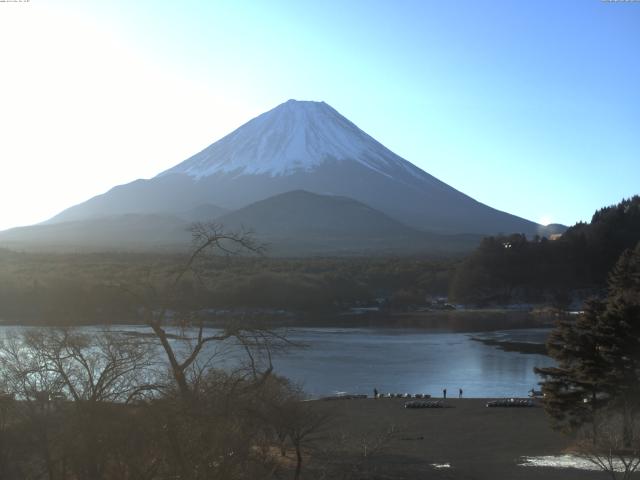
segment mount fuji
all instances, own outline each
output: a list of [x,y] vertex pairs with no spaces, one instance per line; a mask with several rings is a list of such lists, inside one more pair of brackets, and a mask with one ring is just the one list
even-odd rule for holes
[[[188,159],[148,180],[139,180],[119,186],[62,212],[45,223],[50,236],[55,239],[56,225],[65,225],[66,238],[85,221],[93,225],[106,217],[111,225],[118,224],[117,219],[126,216],[128,226],[132,223],[132,215],[139,215],[141,219],[153,218],[157,225],[163,217],[175,233],[176,219],[193,220],[208,214],[208,218],[219,216],[233,224],[234,212],[243,208],[242,218],[259,218],[245,209],[260,208],[262,219],[268,206],[282,208],[282,200],[254,206],[272,197],[290,192],[308,192],[317,196],[286,196],[281,198],[303,198],[313,203],[316,212],[322,203],[328,212],[340,216],[331,197],[348,198],[380,214],[379,222],[394,221],[398,227],[411,230],[410,238],[417,232],[441,235],[470,234],[474,236],[501,233],[545,233],[544,228],[533,222],[489,207],[460,192],[395,154],[324,102],[290,100],[252,120]],[[23,236],[28,230],[13,229],[11,239]],[[301,221],[305,212],[291,216],[291,222]],[[347,228],[351,221],[344,221],[342,227]],[[279,226],[285,220],[279,215]]]
[[168,213],[175,214],[209,204],[232,210],[286,191],[303,190],[320,194],[346,196],[364,203],[409,226],[422,230],[447,234],[466,233],[488,234],[517,232],[534,233],[540,229],[538,224],[489,207],[456,190],[390,151],[324,102],[290,100],[252,120],[190,158],[149,180],[139,180],[118,187],[62,212],[49,222],[57,222],[86,219],[109,215],[133,213]]

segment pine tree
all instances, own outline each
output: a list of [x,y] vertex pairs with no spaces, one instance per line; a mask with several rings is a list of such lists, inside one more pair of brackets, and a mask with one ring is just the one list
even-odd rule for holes
[[549,353],[557,362],[557,367],[539,368],[535,371],[544,378],[542,388],[545,395],[545,407],[556,428],[571,432],[588,423],[592,424],[595,439],[596,426],[594,420],[597,413],[605,408],[622,412],[625,419],[623,437],[630,440],[632,436],[631,428],[634,418],[640,411],[640,243],[634,250],[628,250],[623,253],[610,274],[608,295],[605,301],[592,301],[588,303],[585,313],[574,322],[566,320],[561,321],[551,335],[548,343]]
[[626,446],[631,441],[633,420],[640,411],[640,242],[634,251],[628,250],[623,253],[609,276],[609,292],[605,309],[598,323],[597,333],[600,352],[608,367],[606,374],[607,389],[611,400],[611,407],[615,408],[623,414],[624,436]]
[[535,368],[536,373],[543,377],[542,390],[545,397],[545,408],[552,420],[554,428],[570,433],[587,423],[592,423],[598,410],[606,405],[604,374],[608,366],[598,347],[598,340],[594,334],[600,317],[605,309],[604,303],[593,299],[588,305],[584,313],[576,321],[564,319],[559,321],[549,338],[547,345],[550,356],[556,360],[557,367]]

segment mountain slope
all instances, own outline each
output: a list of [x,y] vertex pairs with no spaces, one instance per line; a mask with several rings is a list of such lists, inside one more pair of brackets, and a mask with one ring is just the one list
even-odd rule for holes
[[[470,251],[480,243],[480,237],[471,235],[446,236],[419,231],[406,226],[378,211],[350,198],[315,194],[303,191],[293,191],[271,197],[218,217],[213,221],[223,224],[226,230],[252,229],[256,241],[268,244],[269,255],[291,256],[318,255],[407,254],[449,254]],[[183,217],[152,214],[126,214],[17,228],[0,233],[0,246],[42,250],[145,250],[149,249],[182,250],[187,249],[192,235],[187,231],[191,223]],[[202,213],[220,211],[216,208],[209,205],[195,211],[197,220],[204,221]]]
[[269,252],[279,255],[321,254],[422,253],[456,253],[470,250],[479,244],[481,236],[465,235],[441,235],[424,232],[411,228],[362,203],[346,197],[315,194],[300,190],[273,196],[220,217],[216,220],[229,229],[241,229],[250,227],[257,239],[269,243]]
[[252,204],[218,218],[219,222],[230,228],[237,228],[241,226],[250,226],[259,235],[284,237],[291,235],[332,235],[350,237],[403,237],[420,233],[365,205],[350,198],[315,194],[301,190],[280,194]]
[[204,221],[208,221],[213,220],[229,212],[228,210],[212,204],[203,204],[178,214],[179,217],[189,222]]
[[114,249],[143,250],[155,248],[184,247],[191,238],[186,229],[189,223],[176,216],[152,214],[124,214],[94,218],[14,228],[0,233],[0,245],[11,248],[45,250],[109,250]]
[[350,197],[416,229],[451,234],[464,233],[487,234],[518,232],[536,234],[540,226],[527,220],[496,210],[478,202],[442,182],[393,153],[323,102],[303,102],[291,100],[262,114],[192,157],[149,180],[140,180],[120,186],[61,213],[49,222],[57,222],[128,213],[150,213],[175,214],[209,203],[233,210],[278,194],[295,190]]

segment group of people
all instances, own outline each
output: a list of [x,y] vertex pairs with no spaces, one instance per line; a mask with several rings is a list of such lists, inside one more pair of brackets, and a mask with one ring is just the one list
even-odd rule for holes
[[[445,387],[443,390],[443,399],[446,399],[447,397],[447,390]],[[463,389],[461,388],[459,388],[459,397],[457,398],[462,398],[463,394]]]

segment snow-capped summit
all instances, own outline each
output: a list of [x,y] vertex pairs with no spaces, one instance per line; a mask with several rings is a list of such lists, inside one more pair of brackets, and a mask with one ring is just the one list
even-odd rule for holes
[[386,148],[324,102],[300,101],[292,99],[255,118],[187,160],[160,174],[183,173],[198,179],[218,173],[250,174],[289,175],[299,171],[312,171],[327,160],[341,161],[348,160],[355,161],[383,175],[392,175],[396,166],[418,175],[418,169]]

